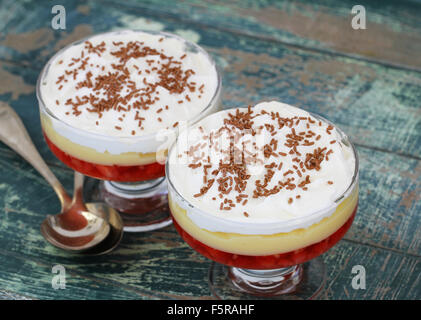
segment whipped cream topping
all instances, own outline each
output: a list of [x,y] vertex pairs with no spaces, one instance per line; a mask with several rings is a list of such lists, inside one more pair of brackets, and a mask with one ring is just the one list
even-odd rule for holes
[[[47,109],[66,124],[82,131],[111,137],[122,138],[138,137],[177,127],[179,122],[194,119],[210,104],[218,89],[218,76],[214,63],[204,51],[176,36],[161,33],[157,34],[128,30],[98,35],[70,46],[59,52],[52,59],[40,82],[40,95]],[[54,122],[55,129],[73,141],[72,130]],[[82,139],[77,139],[76,143],[83,143]]]
[[336,201],[350,187],[355,170],[355,159],[353,151],[346,137],[333,126],[312,116],[304,110],[285,104],[273,101],[261,103],[252,108],[230,109],[213,114],[203,119],[189,129],[181,133],[169,156],[169,180],[181,197],[170,191],[175,201],[186,210],[189,217],[196,225],[209,231],[230,232],[244,234],[272,234],[307,227],[332,214],[337,206]]

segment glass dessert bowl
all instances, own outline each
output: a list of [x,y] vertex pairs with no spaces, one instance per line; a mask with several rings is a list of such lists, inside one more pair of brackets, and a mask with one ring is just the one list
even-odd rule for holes
[[227,110],[212,114],[180,133],[167,158],[166,175],[168,182],[169,204],[175,227],[184,240],[196,251],[214,261],[209,271],[209,281],[211,290],[216,297],[243,299],[256,296],[285,299],[297,298],[304,299],[314,298],[322,289],[326,276],[323,261],[319,256],[330,248],[342,238],[353,222],[358,207],[358,158],[355,148],[344,133],[325,119],[288,105],[276,102],[265,102],[254,107]]
[[42,128],[45,139],[52,152],[64,163],[71,168],[95,179],[86,179],[85,194],[86,200],[104,201],[119,211],[125,223],[125,231],[144,231],[156,229],[170,224],[165,177],[165,159],[168,148],[174,140],[178,130],[189,123],[193,123],[218,109],[221,85],[220,76],[212,59],[202,48],[175,35],[167,33],[126,30],[95,35],[70,44],[55,54],[45,66],[38,79],[37,90]]

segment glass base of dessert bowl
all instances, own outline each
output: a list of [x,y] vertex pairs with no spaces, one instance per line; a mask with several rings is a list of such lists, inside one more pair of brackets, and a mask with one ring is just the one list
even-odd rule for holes
[[166,227],[172,223],[168,206],[167,187],[165,177],[139,182],[119,182],[98,180],[93,178],[88,177],[85,179],[84,194],[85,201],[103,201],[118,211],[123,219],[124,227],[124,232],[142,232],[154,230]]
[[228,266],[213,262],[209,270],[209,283],[210,289],[214,296],[219,299],[238,299],[245,300],[249,299],[292,300],[306,300],[316,298],[324,286],[326,281],[326,269],[322,258],[318,257],[310,261],[297,265],[278,269],[262,270],[245,269]]

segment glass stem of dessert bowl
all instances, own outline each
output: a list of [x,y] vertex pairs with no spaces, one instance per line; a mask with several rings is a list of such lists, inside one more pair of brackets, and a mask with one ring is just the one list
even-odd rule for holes
[[172,223],[168,210],[167,191],[165,177],[155,179],[137,182],[127,182],[101,181],[99,187],[99,197],[112,207],[118,210],[125,222],[125,231],[132,232],[136,232],[149,231],[162,228]]
[[326,272],[325,265],[322,259],[318,257],[309,262],[288,267],[264,270],[245,269],[227,266],[213,262],[209,270],[208,280],[210,289],[215,297],[222,299],[232,295],[232,290],[241,292],[237,297],[243,299],[245,294],[253,297],[291,299],[312,299],[316,297],[324,286],[326,279]]
[[[303,268],[301,265],[269,270],[261,270],[245,269],[233,267],[226,268],[228,272],[227,276],[232,282],[232,284],[241,290],[253,294],[257,294],[261,292],[270,295],[274,293],[281,294],[289,293],[295,291],[297,285],[302,280]],[[214,270],[217,266],[213,265],[210,270],[211,274],[208,281],[213,281],[212,277]]]
[[[140,232],[163,228],[172,222],[169,212],[165,179],[165,165],[158,160],[161,153],[166,150],[180,128],[186,123],[192,123],[215,111],[219,106],[221,79],[213,59],[199,46],[176,35],[161,32],[130,30],[124,30],[95,35],[75,42],[58,51],[48,62],[38,78],[37,90],[43,134],[48,146],[58,159],[71,168],[85,175],[84,196],[86,201],[103,201],[119,211],[123,219],[125,231]],[[162,133],[165,141],[160,138]]]
[[104,188],[106,188],[108,192],[111,192],[122,197],[131,198],[136,198],[141,197],[143,193],[154,190],[162,183],[165,181],[165,177],[160,178],[138,182],[122,182],[108,181],[104,181]]

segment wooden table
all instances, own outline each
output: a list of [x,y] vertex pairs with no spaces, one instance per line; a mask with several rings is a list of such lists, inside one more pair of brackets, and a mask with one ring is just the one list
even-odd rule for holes
[[[323,256],[328,272],[328,280],[320,299],[421,299],[421,200],[421,1],[358,1],[366,8],[367,30],[355,30],[351,28],[353,1],[278,1],[201,1],[189,0],[173,2],[128,0],[124,4],[117,0],[56,2],[64,5],[66,12],[66,30],[51,29],[52,2],[1,0],[0,5],[0,100],[14,108],[22,118],[40,152],[66,187],[71,190],[73,173],[52,155],[42,138],[35,89],[35,84],[41,69],[51,55],[70,42],[94,33],[127,28],[138,28],[173,32],[198,43],[211,53],[223,73],[223,103],[226,108],[244,106],[264,100],[275,99],[318,113],[339,125],[355,141],[360,157],[360,206],[355,222],[343,240]],[[100,257],[79,257],[61,251],[46,243],[39,232],[39,227],[46,214],[59,212],[59,203],[54,192],[34,169],[7,147],[0,143],[0,299],[211,299],[207,283],[209,261],[188,247],[171,226],[154,232],[124,235],[121,245],[111,254]],[[66,268],[66,290],[52,290],[52,265],[61,264]],[[360,264],[366,269],[366,290],[352,288],[352,267]]]

